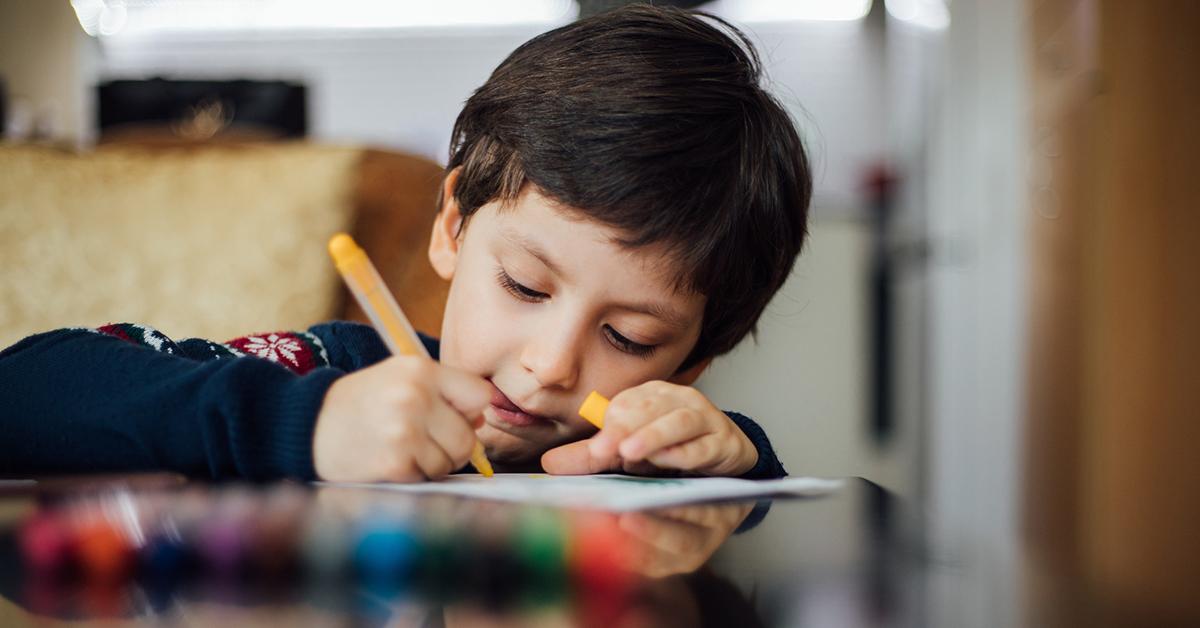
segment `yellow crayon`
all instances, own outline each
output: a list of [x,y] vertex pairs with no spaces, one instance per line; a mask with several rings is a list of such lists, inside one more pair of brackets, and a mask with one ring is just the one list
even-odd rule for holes
[[581,405],[578,411],[579,415],[594,425],[598,428],[602,429],[604,424],[604,416],[610,401],[597,391],[592,391]]
[[[430,357],[415,331],[386,287],[377,271],[364,252],[349,235],[342,233],[334,236],[329,242],[328,248],[337,268],[357,301],[393,355],[420,355]],[[472,464],[484,477],[491,477],[494,472],[481,444],[477,439],[471,457]]]

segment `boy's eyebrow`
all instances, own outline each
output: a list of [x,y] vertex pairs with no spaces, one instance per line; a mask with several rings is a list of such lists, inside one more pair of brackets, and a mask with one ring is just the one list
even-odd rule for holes
[[562,276],[563,274],[559,267],[541,247],[540,245],[521,234],[506,228],[501,230],[501,236],[512,244],[523,249],[543,263],[555,275]]
[[[622,303],[617,305],[622,309],[637,313],[642,313],[658,318],[670,327],[677,329],[685,329],[688,325],[688,321],[680,314],[673,309],[655,302],[648,303]],[[550,257],[539,244],[517,232],[507,228],[501,230],[501,236],[512,244],[523,249],[543,263],[554,275],[563,276],[560,268]]]
[[669,327],[680,330],[685,329],[688,325],[688,321],[681,315],[674,310],[655,302],[648,303],[626,303],[618,304],[619,308],[638,313],[646,314],[658,318]]

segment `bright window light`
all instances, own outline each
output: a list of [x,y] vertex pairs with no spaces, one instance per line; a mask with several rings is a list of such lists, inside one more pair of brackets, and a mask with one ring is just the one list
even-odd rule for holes
[[940,30],[949,26],[950,18],[946,0],[885,0],[885,6],[889,15],[896,19],[930,29]]
[[861,19],[867,15],[872,5],[872,0],[717,0],[698,8],[740,23],[774,22],[800,20],[821,21],[851,21]]
[[71,0],[82,28],[93,36],[139,35],[176,32],[262,31],[319,30],[566,23],[575,17],[577,10],[573,0],[521,0],[517,2],[501,2],[493,0],[133,0]]

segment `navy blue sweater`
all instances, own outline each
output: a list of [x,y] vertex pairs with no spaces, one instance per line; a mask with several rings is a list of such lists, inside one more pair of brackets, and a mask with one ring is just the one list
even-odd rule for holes
[[[282,478],[315,479],[312,444],[314,425],[326,391],[338,377],[381,361],[390,354],[372,327],[344,321],[315,325],[306,332],[265,334],[219,344],[200,339],[173,341],[152,328],[126,324],[90,329],[66,329],[30,336],[0,353],[0,475],[23,476],[68,473],[169,470],[196,477],[264,480]],[[756,446],[760,460],[743,478],[771,478],[786,475],[761,427],[738,413],[727,413]],[[436,339],[421,337],[435,360],[440,353]]]

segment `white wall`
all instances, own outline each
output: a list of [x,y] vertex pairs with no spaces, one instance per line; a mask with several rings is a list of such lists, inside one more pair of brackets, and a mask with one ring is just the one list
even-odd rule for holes
[[[938,245],[932,274],[931,397],[928,468],[929,533],[940,541],[937,550],[948,564],[971,565],[933,583],[929,594],[942,598],[934,606],[941,614],[930,622],[937,626],[1017,626],[1013,567],[1017,555],[1013,545],[1019,481],[1021,400],[1025,336],[1026,218],[1025,148],[1028,144],[1024,3],[1000,3],[983,0],[955,0],[947,46],[947,85],[940,97],[942,111],[932,149],[930,230]],[[960,577],[979,579],[973,586],[963,586]]]
[[[311,90],[311,134],[319,140],[369,143],[416,152],[443,162],[446,158],[450,130],[461,105],[510,51],[546,27],[517,25],[491,28],[419,28],[321,33],[215,34],[176,34],[170,36],[104,39],[96,79],[152,77],[202,77],[291,78],[305,81]],[[761,24],[748,27],[764,56],[775,91],[803,125],[817,163],[817,193],[825,209],[853,207],[857,201],[858,168],[883,150],[884,117],[879,44],[864,22],[828,23],[793,22],[785,24]]]
[[1018,446],[1025,311],[1025,176],[1026,117],[1023,14],[1020,6],[979,0],[955,2],[948,59],[950,80],[944,95],[944,110],[933,154],[931,229],[941,248],[933,276],[934,366],[931,505],[947,532],[957,530],[966,541],[981,533],[1011,528],[1019,457]]
[[744,342],[728,356],[718,359],[696,385],[720,406],[750,415],[763,425],[791,475],[872,476],[870,444],[864,432],[867,407],[867,348],[863,331],[866,321],[867,235],[858,223],[846,220],[827,219],[813,223],[810,243],[794,273],[760,319],[758,341]]
[[67,2],[48,2],[44,0],[3,0],[0,4],[0,75],[6,80],[9,103],[7,135],[19,134],[22,140],[36,134],[45,140],[76,143],[88,137],[88,128],[92,123],[90,89],[92,52],[97,48],[96,42],[84,34]]

